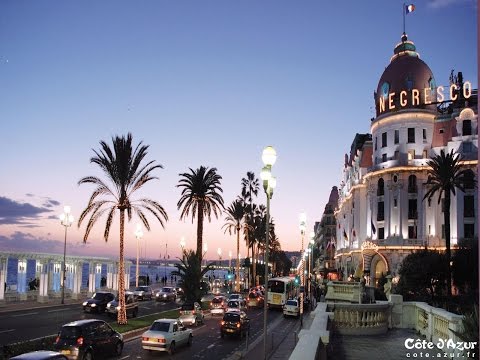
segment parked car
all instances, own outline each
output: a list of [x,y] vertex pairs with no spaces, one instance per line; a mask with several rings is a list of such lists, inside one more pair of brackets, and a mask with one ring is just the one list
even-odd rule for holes
[[183,345],[191,346],[193,338],[193,334],[191,329],[187,329],[180,321],[173,319],[160,319],[155,321],[154,321],[149,330],[142,334],[142,345],[143,349],[151,351],[167,351],[171,354],[173,354],[178,346]]
[[204,324],[204,316],[200,304],[196,302],[192,303],[186,303],[181,306],[179,320],[184,324],[196,326],[200,323]]
[[85,312],[96,312],[101,313],[105,312],[108,303],[116,298],[113,293],[109,292],[100,291],[93,294],[92,298],[86,300],[82,305]]
[[184,295],[184,292],[182,288],[180,287],[175,287],[175,289],[177,296],[181,296],[180,297]]
[[[127,316],[136,317],[138,313],[138,302],[137,302],[133,292],[127,291],[125,294],[125,303]],[[116,317],[120,308],[119,303],[119,299],[118,294],[115,299],[111,301],[107,304],[106,311],[109,317]]]
[[260,292],[250,292],[247,298],[247,308],[255,307],[256,308],[260,308],[264,306],[264,299],[260,294]]
[[154,292],[150,286],[139,286],[134,289],[134,294],[140,302],[141,299],[142,300],[152,300]]
[[111,328],[105,321],[96,319],[89,319],[87,320],[80,320],[63,325],[55,341],[54,346],[55,350],[66,356],[70,360],[91,360],[95,358],[102,359],[112,356],[120,356],[123,350],[124,343],[123,336]]
[[176,301],[176,292],[174,287],[164,287],[158,291],[155,295],[156,302],[157,301],[162,301],[167,302],[172,301]]
[[244,335],[248,335],[250,328],[250,321],[245,312],[241,311],[227,311],[224,315],[222,320],[220,324],[220,331],[222,339],[226,334],[231,335],[238,335],[242,338]]
[[299,303],[298,301],[293,299],[289,299],[285,304],[283,307],[283,313],[284,317],[291,316],[299,317],[300,313]]
[[54,360],[52,359],[59,360],[68,360],[68,358],[64,355],[58,352],[46,350],[42,350],[40,351],[35,351],[27,353],[26,353],[13,357],[9,358],[12,360]]
[[218,315],[218,314],[222,315],[226,312],[227,306],[227,301],[225,297],[223,296],[215,296],[212,300],[210,304],[211,312],[212,315]]

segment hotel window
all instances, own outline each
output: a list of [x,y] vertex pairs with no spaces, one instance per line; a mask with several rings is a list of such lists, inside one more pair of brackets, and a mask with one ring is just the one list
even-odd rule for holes
[[418,215],[417,214],[417,199],[409,199],[408,212],[408,219],[417,219]]
[[472,143],[470,142],[464,142],[462,145],[462,149],[463,153],[471,153],[472,151]]
[[378,180],[377,189],[377,196],[383,196],[384,194],[384,182],[383,178],[381,178]]
[[462,135],[464,136],[468,135],[472,135],[472,129],[471,120],[463,120],[462,125]]
[[387,160],[387,154],[382,154],[382,162],[386,162]]
[[426,159],[428,156],[428,151],[427,150],[423,150],[423,159]]
[[410,175],[408,179],[408,193],[417,193],[417,179],[415,175]]
[[377,146],[378,140],[376,136],[375,139],[374,144],[375,142],[374,146],[375,150],[377,150]]
[[378,239],[380,240],[384,240],[385,238],[384,232],[384,228],[382,227],[381,226],[378,230]]
[[409,227],[408,225],[408,238],[411,239],[416,239],[417,237],[417,232],[416,228],[418,228],[414,225],[410,225]]
[[394,154],[394,159],[397,160],[399,159],[399,151],[395,151]]
[[425,141],[427,140],[427,134],[426,129],[423,129],[422,134],[424,142]]
[[397,198],[392,199],[394,200],[393,205],[394,203],[394,208],[398,207],[397,206]]
[[384,203],[383,201],[379,201],[378,203],[377,214],[377,221],[384,221]]
[[414,160],[415,158],[415,150],[409,150],[408,153],[408,160]]
[[385,132],[383,133],[382,134],[382,148],[387,146],[387,133]]
[[394,144],[398,144],[399,142],[399,130],[395,130],[394,133]]
[[464,198],[464,217],[475,217],[474,202],[474,196],[470,195],[465,195]]
[[415,143],[415,128],[408,128],[407,139],[407,143]]
[[439,131],[440,134],[443,134],[444,132],[444,128],[440,128]]
[[444,239],[445,239],[445,224],[442,224],[441,234],[441,238]]
[[474,189],[475,185],[475,180],[474,178],[475,176],[472,170],[469,169],[464,172],[463,180],[463,184],[465,189]]
[[464,238],[468,238],[470,239],[474,238],[474,224],[464,224]]

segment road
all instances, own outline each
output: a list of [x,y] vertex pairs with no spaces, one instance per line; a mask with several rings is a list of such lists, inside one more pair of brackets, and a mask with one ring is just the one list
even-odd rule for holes
[[[108,322],[113,321],[106,313],[101,314],[91,313],[84,313],[80,304],[62,305],[51,307],[33,309],[28,311],[22,310],[5,313],[0,313],[0,346],[20,341],[28,340],[50,335],[57,334],[62,325],[72,321],[83,319],[96,318],[104,320]],[[163,303],[152,300],[139,302],[139,312],[138,316],[146,315],[172,309],[178,307],[178,303]]]
[[[177,360],[200,359],[224,359],[236,352],[245,348],[247,339],[240,340],[238,337],[230,337],[220,338],[219,325],[221,320],[221,316],[216,317],[208,316],[204,319],[206,324],[193,329],[193,343],[191,347],[179,347],[174,355],[169,355],[165,352],[148,352],[142,349],[140,337],[125,343],[124,350],[119,360],[132,359],[168,359],[172,358]],[[263,311],[260,309],[251,309],[246,312],[250,319],[251,329],[248,341],[251,342],[263,335]],[[283,326],[283,322],[290,324],[299,321],[292,319],[283,319],[281,311],[269,311],[268,323],[271,324],[280,320],[279,328]]]

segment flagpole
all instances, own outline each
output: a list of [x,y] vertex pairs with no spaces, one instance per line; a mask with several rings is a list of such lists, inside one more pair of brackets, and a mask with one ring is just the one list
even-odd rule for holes
[[406,5],[407,4],[403,3],[402,14],[403,12],[403,34],[407,33],[406,32],[405,27],[405,19],[406,9]]

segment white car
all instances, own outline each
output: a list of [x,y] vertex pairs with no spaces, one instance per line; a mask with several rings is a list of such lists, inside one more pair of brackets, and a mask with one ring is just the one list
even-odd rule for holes
[[142,334],[142,347],[144,350],[155,351],[167,351],[171,354],[173,354],[178,346],[185,345],[191,346],[193,338],[192,330],[184,327],[181,321],[174,319],[161,319],[154,321],[149,330]]
[[231,294],[228,299],[228,301],[238,301],[240,304],[241,309],[247,308],[246,307],[246,301],[241,294]]
[[237,300],[229,300],[227,304],[227,309],[226,307],[225,314],[226,312],[237,311],[241,311],[241,305],[239,301]]
[[289,299],[291,300],[287,300],[287,301],[283,307],[283,313],[284,317],[291,316],[299,317],[300,313],[300,311],[299,304],[297,300]]

